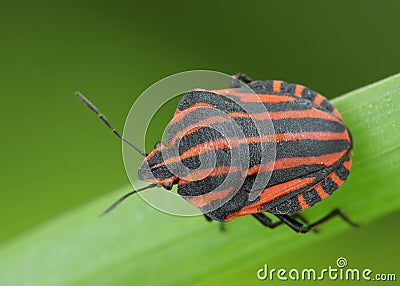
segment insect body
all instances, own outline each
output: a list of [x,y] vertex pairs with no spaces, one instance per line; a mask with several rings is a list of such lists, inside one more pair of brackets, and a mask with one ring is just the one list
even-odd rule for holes
[[[243,74],[237,74],[232,81],[232,88],[219,90],[206,90],[198,89],[187,92],[182,98],[168,128],[175,130],[167,138],[167,144],[157,143],[154,149],[143,161],[138,171],[139,179],[153,183],[149,187],[162,186],[169,191],[177,183],[179,193],[182,197],[202,210],[208,220],[228,221],[238,216],[252,215],[264,225],[271,228],[284,223],[298,232],[307,232],[335,216],[340,216],[350,224],[354,225],[340,210],[336,209],[315,223],[304,225],[296,220],[297,212],[310,207],[329,196],[346,180],[351,168],[351,156],[352,140],[350,132],[344,124],[340,113],[321,95],[303,86],[275,80],[253,81]],[[231,121],[239,127],[242,136],[238,136],[235,132],[226,135],[218,129],[218,124],[228,124],[226,120]],[[262,173],[268,174],[269,179],[256,187],[257,195],[254,199],[251,194],[257,176]],[[96,112],[119,137],[126,141],[109,123],[89,101],[79,94],[80,99]],[[247,150],[248,162],[242,165],[243,158],[235,161],[236,150]],[[261,123],[271,120],[273,128],[267,131],[257,129],[257,122]],[[202,166],[202,157],[207,157],[211,152],[213,156],[212,166]],[[239,80],[245,81],[254,93],[245,92],[240,88]],[[267,160],[263,160],[263,154],[272,148],[275,152],[274,157],[268,156]],[[272,213],[280,219],[274,224],[264,213]],[[105,211],[110,210],[130,195],[141,190],[137,190],[126,195]],[[218,110],[217,115],[204,113],[196,114],[199,110]],[[251,106],[265,108],[258,109]]]

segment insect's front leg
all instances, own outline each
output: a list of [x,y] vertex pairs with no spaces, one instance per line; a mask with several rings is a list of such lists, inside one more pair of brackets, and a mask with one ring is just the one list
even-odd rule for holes
[[237,73],[231,77],[230,87],[233,88],[240,88],[240,81],[241,81],[247,84],[248,83],[252,82],[253,80],[245,74],[241,73]]
[[212,222],[210,221],[214,220],[205,214],[204,215],[205,218],[208,222]]
[[[226,230],[225,225],[225,223],[224,222],[220,222],[219,225],[220,231],[223,232]],[[211,222],[214,220],[211,218],[205,214],[204,215],[205,219],[209,222]]]

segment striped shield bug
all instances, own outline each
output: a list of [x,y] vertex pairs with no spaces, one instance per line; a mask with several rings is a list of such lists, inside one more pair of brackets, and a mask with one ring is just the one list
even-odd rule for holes
[[[345,125],[339,112],[325,97],[306,87],[277,80],[262,80],[254,81],[244,74],[237,74],[231,77],[230,88],[213,90],[193,89],[184,94],[168,127],[172,132],[167,133],[166,143],[158,142],[150,153],[146,154],[115,130],[108,120],[91,102],[77,91],[76,96],[92,110],[119,138],[145,157],[138,171],[139,179],[150,182],[149,186],[127,193],[103,212],[108,213],[129,196],[149,188],[160,187],[170,190],[176,184],[178,195],[201,210],[207,220],[225,222],[239,216],[251,215],[266,227],[273,228],[284,223],[297,232],[306,233],[334,217],[338,216],[351,225],[356,226],[341,210],[335,209],[314,223],[308,223],[298,212],[308,208],[328,197],[345,182],[353,164],[351,160],[352,139],[350,131]],[[275,223],[265,213],[274,214],[279,220]]]

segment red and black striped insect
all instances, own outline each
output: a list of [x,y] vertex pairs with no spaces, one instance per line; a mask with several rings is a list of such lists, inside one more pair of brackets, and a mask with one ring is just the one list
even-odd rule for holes
[[[104,212],[109,212],[130,195],[149,188],[160,187],[171,190],[174,184],[178,185],[177,191],[184,199],[198,207],[209,221],[213,220],[225,222],[238,216],[251,215],[265,226],[273,228],[284,223],[297,232],[305,233],[316,228],[333,217],[339,216],[349,224],[355,226],[340,209],[335,209],[322,218],[310,224],[297,213],[306,209],[329,196],[344,183],[351,169],[352,162],[350,158],[352,146],[352,138],[350,132],[343,122],[340,114],[324,96],[301,85],[275,80],[267,80],[253,81],[244,74],[238,74],[232,77],[231,88],[216,90],[195,89],[188,92],[182,97],[169,127],[177,129],[167,140],[167,144],[158,142],[149,154],[144,153],[118,133],[100,111],[80,93],[75,93],[86,105],[96,113],[115,134],[145,157],[138,171],[140,179],[152,183],[144,188],[132,191],[121,198]],[[204,108],[215,109],[226,115],[243,130],[243,138],[233,138],[234,144],[228,144],[225,136],[212,127],[219,123],[224,124],[224,120],[217,116],[201,119],[192,116],[196,110]],[[232,164],[235,149],[244,148],[248,151],[248,164],[246,168]],[[260,186],[256,197],[252,198],[250,193],[256,176],[263,172],[269,173],[269,180]],[[255,121],[262,122],[267,119],[272,121],[273,133],[261,136],[255,125]],[[274,162],[262,161],[263,144],[273,144],[276,152]],[[213,167],[202,168],[201,158],[211,152],[214,157]],[[245,112],[253,105],[265,108],[269,112]],[[237,186],[234,180],[226,182],[229,175],[242,179],[242,184]],[[254,93],[243,92],[240,81],[245,83]],[[274,222],[265,213],[274,214],[280,221]],[[224,182],[225,188],[217,189]]]

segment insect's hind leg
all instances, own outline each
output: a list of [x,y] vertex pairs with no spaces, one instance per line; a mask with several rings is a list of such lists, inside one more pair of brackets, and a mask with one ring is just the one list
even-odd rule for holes
[[304,233],[306,233],[312,230],[314,230],[331,219],[338,216],[340,217],[346,222],[350,225],[354,227],[358,227],[358,225],[350,220],[340,209],[335,209],[329,213],[325,216],[313,223],[306,225],[304,225],[288,215],[284,214],[275,214],[280,220],[282,222],[286,224],[291,228],[297,232]]
[[255,213],[251,215],[256,219],[263,225],[272,229],[282,224],[282,222],[281,220],[276,222],[274,222],[263,213]]
[[[282,225],[283,221],[281,220],[274,222],[263,213],[256,213],[251,215],[258,220],[261,224],[272,229],[280,225]],[[292,214],[291,218],[294,219],[296,218],[303,222],[303,223],[308,224],[308,222],[306,218],[305,218],[300,214],[297,213],[293,215]],[[316,230],[312,230],[316,232],[318,231]]]
[[[308,225],[309,223],[309,222],[304,216],[299,213],[294,213],[296,214],[290,215],[291,218],[300,220],[302,223]],[[317,229],[313,229],[313,232],[318,233],[318,230]]]
[[241,81],[247,84],[248,83],[252,82],[253,80],[245,74],[241,73],[237,73],[231,77],[230,87],[233,88],[238,88],[242,85],[240,85],[240,81]]

